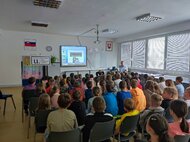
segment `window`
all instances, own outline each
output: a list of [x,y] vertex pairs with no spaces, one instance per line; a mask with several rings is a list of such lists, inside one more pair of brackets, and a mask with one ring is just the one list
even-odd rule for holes
[[187,34],[181,34],[168,36],[167,49],[167,55],[166,66],[166,70],[176,71],[180,71],[189,72],[189,57],[190,39],[190,33],[185,33]]
[[143,68],[144,70],[145,66],[145,53],[146,41],[144,40],[138,40],[140,41],[135,41],[133,42],[132,57],[132,67],[137,68]]
[[165,37],[158,37],[160,38],[156,38],[150,39],[148,41],[147,58],[147,68],[152,69],[164,69],[164,61],[165,45]]
[[130,42],[125,43],[121,44],[121,61],[124,61],[124,64],[128,66],[126,67],[131,67],[131,47],[132,43]]

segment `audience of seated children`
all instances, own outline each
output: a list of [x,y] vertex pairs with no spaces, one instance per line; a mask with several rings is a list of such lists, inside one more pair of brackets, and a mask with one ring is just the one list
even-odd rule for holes
[[36,81],[35,77],[30,77],[28,80],[28,85],[24,86],[23,90],[35,90],[36,88],[36,84],[35,86]]
[[75,91],[73,94],[73,100],[71,104],[71,105],[67,108],[71,110],[75,113],[77,120],[79,126],[80,126],[84,124],[84,119],[86,115],[86,107],[84,102],[80,100],[80,97],[81,95],[79,91]]
[[41,81],[43,88],[45,91],[46,93],[46,88],[48,81],[48,76],[43,76],[45,77],[42,77]]
[[92,89],[92,81],[88,81],[86,84],[87,88],[85,91],[85,100],[86,108],[88,104],[88,100],[93,96]]
[[51,90],[55,85],[55,80],[51,78],[52,79],[49,79],[48,83],[48,87],[46,89],[46,93],[49,94],[50,94]]
[[172,138],[171,140],[168,134],[168,124],[166,120],[162,115],[158,114],[154,114],[150,116],[146,125],[146,131],[149,133],[150,137],[150,141],[148,142],[172,142]]
[[107,74],[106,78],[106,82],[112,81],[112,75],[111,74]]
[[40,95],[38,102],[38,106],[36,110],[37,112],[43,110],[50,110],[51,108],[50,96],[49,95],[44,93],[45,94]]
[[159,84],[158,84],[162,94],[163,94],[164,89],[166,86],[164,77],[159,77]]
[[55,77],[54,75],[55,85],[55,86],[59,86],[60,81],[60,77],[56,75]]
[[182,84],[183,78],[181,76],[177,76],[179,77],[176,77],[176,88],[178,92],[179,98],[182,99],[183,99],[184,95],[184,90],[185,90],[183,85]]
[[93,90],[93,97],[88,100],[88,108],[87,108],[89,113],[92,112],[93,113],[94,112],[92,104],[95,97],[96,99],[97,96],[101,96],[103,98],[101,94],[101,89],[98,87],[94,87]]
[[88,80],[92,82],[92,89],[95,85],[95,83],[93,74],[90,74],[90,79]]
[[108,113],[104,113],[105,107],[106,107],[105,102],[101,97],[96,97],[95,99],[94,97],[93,104],[93,108],[95,112],[96,113],[91,113],[86,116],[85,119],[84,127],[82,131],[83,131],[83,142],[89,142],[89,138],[90,132],[92,128],[96,122],[104,122],[109,121],[113,119],[112,115]]
[[149,108],[150,106],[151,101],[149,100],[151,100],[151,96],[154,92],[154,81],[150,80],[147,80],[145,86],[144,85],[144,90],[143,91],[146,98],[146,108]]
[[154,93],[151,95],[150,104],[149,108],[144,111],[140,116],[140,119],[139,123],[141,127],[141,128],[145,128],[145,125],[147,121],[150,116],[151,115],[155,113],[158,113],[162,115],[164,114],[164,107],[163,109],[160,105],[162,104],[162,100],[163,100],[162,96],[161,96],[157,94]]
[[163,95],[162,96],[164,100],[162,102],[161,107],[162,107],[166,110],[169,106],[170,102],[173,100],[178,99],[178,94],[177,90],[173,87],[166,87],[164,90]]
[[52,108],[56,109],[57,108],[59,107],[58,104],[57,100],[58,101],[59,94],[60,96],[60,91],[59,87],[55,86],[51,89],[49,96],[50,95],[51,100],[51,104]]
[[137,73],[133,73],[135,74],[130,74],[132,75],[132,79],[136,79],[137,81],[137,86],[139,89],[143,89],[142,85],[140,83],[139,74]]
[[173,81],[174,80],[168,79],[164,81],[166,82],[165,83],[166,87],[172,87],[176,89],[176,87]]
[[190,107],[190,87],[188,87],[185,89],[184,96],[185,102],[186,102],[188,107]]
[[69,131],[73,129],[78,127],[77,119],[73,111],[67,109],[71,103],[71,97],[70,95],[66,93],[67,94],[61,94],[58,99],[58,101],[59,109],[51,112],[48,117],[47,122],[47,128],[45,133],[45,137],[48,138],[48,136],[51,131],[54,132],[60,132]]
[[120,81],[119,86],[119,87],[121,91],[117,92],[117,97],[116,95],[118,106],[119,111],[118,114],[121,115],[125,112],[124,109],[124,100],[128,98],[132,98],[130,91],[128,91],[126,82],[124,81]]
[[37,84],[36,89],[36,95],[39,96],[42,94],[46,93],[42,83],[38,83],[40,84]]
[[108,113],[110,113],[114,116],[118,114],[118,106],[116,96],[113,91],[114,89],[114,82],[112,81],[107,81],[106,86],[107,92],[103,95],[104,101],[105,99],[106,107],[105,112]]
[[146,99],[144,94],[142,90],[137,87],[138,81],[136,79],[132,79],[131,84],[132,89],[130,91],[132,95],[132,99],[134,100],[135,104],[137,110],[141,112],[146,108]]
[[189,134],[190,132],[190,123],[186,121],[185,116],[186,116],[188,112],[188,108],[186,103],[184,101],[180,100],[173,100],[170,104],[170,113],[174,120],[174,122],[173,123],[169,123],[169,132],[168,132],[171,137],[174,137],[176,135],[182,135]]
[[80,98],[81,101],[83,101],[85,97],[85,93],[83,88],[81,86],[81,82],[79,81],[75,81],[73,82],[74,84],[74,88],[71,88],[73,89],[69,91],[69,94],[72,96],[75,91],[79,91],[81,95]]
[[[34,77],[30,77],[28,80],[28,85],[24,86],[23,90],[22,91],[22,96],[24,99],[25,91],[26,90],[36,90],[36,86],[35,83],[36,83],[36,79]],[[25,113],[28,115],[28,110],[29,100],[27,100],[23,99]],[[36,94],[36,91],[35,92],[34,94],[33,94],[35,98]]]
[[40,96],[38,102],[38,106],[36,110],[35,119],[35,123],[37,127],[36,128],[38,132],[44,132],[46,128],[46,126],[41,125],[37,124],[40,122],[38,122],[39,118],[41,121],[41,117],[40,119],[38,113],[42,112],[46,112],[47,113],[46,118],[46,120],[49,113],[50,113],[51,107],[50,98],[48,94],[43,94],[41,95]]
[[102,95],[103,96],[106,92],[107,91],[106,88],[106,81],[102,79],[101,81],[100,79],[100,83],[99,83]]
[[162,92],[157,82],[155,80],[154,82],[154,93],[159,94],[157,95],[162,95]]
[[119,85],[119,84],[122,80],[121,81],[121,77],[120,73],[116,73],[115,76],[114,84],[115,83],[114,89],[117,91],[121,91]]
[[139,111],[135,109],[135,103],[133,99],[128,99],[130,98],[124,100],[124,108],[125,112],[121,117],[121,119],[119,119],[116,121],[115,134],[118,134],[119,132],[122,121],[128,116],[134,116],[139,114]]

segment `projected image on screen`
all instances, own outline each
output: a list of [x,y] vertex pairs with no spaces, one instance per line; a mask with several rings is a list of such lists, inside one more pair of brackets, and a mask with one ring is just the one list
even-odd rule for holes
[[84,46],[61,46],[60,50],[61,62],[61,66],[86,66],[86,47]]

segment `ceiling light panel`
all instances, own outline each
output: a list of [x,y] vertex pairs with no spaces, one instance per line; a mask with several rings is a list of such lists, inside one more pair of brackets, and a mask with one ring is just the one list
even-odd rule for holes
[[58,9],[61,5],[63,2],[63,0],[34,0],[33,3],[35,6],[39,6],[53,8]]
[[140,16],[136,17],[136,20],[142,22],[149,22],[147,23],[155,21],[162,19],[161,17],[151,15],[150,13],[146,13],[148,14],[144,14]]

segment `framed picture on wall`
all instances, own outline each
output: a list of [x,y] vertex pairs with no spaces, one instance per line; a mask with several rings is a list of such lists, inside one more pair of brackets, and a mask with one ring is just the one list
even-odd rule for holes
[[113,42],[111,41],[106,41],[106,51],[112,51],[113,49]]

